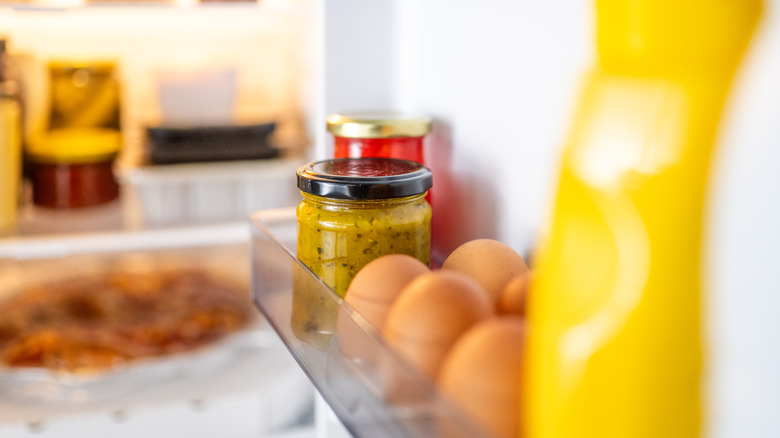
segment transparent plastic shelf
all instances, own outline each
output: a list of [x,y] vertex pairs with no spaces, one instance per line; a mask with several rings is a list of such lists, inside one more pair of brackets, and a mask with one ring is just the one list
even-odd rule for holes
[[353,437],[388,437],[488,437],[492,436],[471,420],[436,389],[434,382],[422,375],[392,351],[375,328],[368,323],[296,258],[297,225],[294,208],[258,212],[251,217],[252,291],[255,304],[266,317],[295,359]]

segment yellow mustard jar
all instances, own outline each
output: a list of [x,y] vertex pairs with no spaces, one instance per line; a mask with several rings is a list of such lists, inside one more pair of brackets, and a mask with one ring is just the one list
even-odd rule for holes
[[[350,283],[359,270],[372,260],[386,254],[407,254],[429,265],[431,246],[431,207],[425,197],[432,184],[432,173],[428,168],[417,162],[392,158],[362,157],[321,160],[302,166],[297,173],[297,179],[303,198],[297,209],[298,230],[297,257],[305,265],[339,296],[343,298]],[[327,308],[329,300],[308,287],[295,287],[293,293],[293,329],[299,337],[311,340],[321,335],[326,337],[335,330],[336,310]]]

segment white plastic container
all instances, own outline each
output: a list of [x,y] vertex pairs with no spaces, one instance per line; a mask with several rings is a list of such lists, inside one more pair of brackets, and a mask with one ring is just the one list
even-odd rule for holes
[[296,187],[296,169],[306,161],[302,157],[264,160],[198,163],[137,167],[120,172],[119,179],[121,184],[124,220],[131,228],[166,225],[214,223],[246,220],[250,213],[260,210],[293,206],[300,202],[300,195]]

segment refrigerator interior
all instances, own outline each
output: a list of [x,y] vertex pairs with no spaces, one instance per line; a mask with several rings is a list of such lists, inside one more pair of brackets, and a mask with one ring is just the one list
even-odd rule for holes
[[[77,3],[53,2],[10,3],[0,6],[0,33],[8,37],[9,49],[19,74],[25,114],[24,134],[28,141],[49,129],[52,87],[48,69],[51,62],[114,62],[120,90],[119,100],[122,147],[113,167],[122,192],[119,201],[68,214],[75,220],[62,223],[60,215],[32,205],[30,190],[25,191],[19,226],[20,234],[77,232],[79,221],[92,230],[132,229],[244,220],[252,210],[293,205],[298,199],[294,184],[294,170],[305,161],[311,142],[311,84],[315,60],[311,53],[316,30],[316,10],[310,2],[281,1],[255,2],[85,2]],[[279,152],[278,159],[178,163],[169,165],[150,165],[149,153],[152,129],[216,127],[247,127],[274,123],[269,142]]]
[[[39,53],[43,57],[89,50],[99,53],[122,53],[128,87],[124,99],[127,149],[124,161],[129,169],[137,164],[143,126],[160,122],[162,116],[151,73],[163,60],[196,67],[241,66],[236,119],[247,121],[280,114],[287,123],[283,144],[309,158],[325,158],[331,153],[331,140],[324,128],[326,115],[342,111],[388,109],[423,111],[435,119],[425,150],[434,175],[434,246],[441,258],[462,242],[479,237],[491,237],[505,242],[530,258],[551,213],[560,155],[584,73],[591,67],[595,55],[593,3],[568,0],[544,2],[409,0],[361,1],[357,0],[265,1],[256,4],[165,6],[128,5],[52,10],[0,10],[0,30],[11,35],[21,52]],[[779,326],[772,311],[779,306],[780,279],[772,272],[780,261],[776,251],[780,238],[775,226],[780,220],[780,178],[773,165],[779,161],[780,125],[776,120],[780,111],[780,1],[767,0],[760,24],[736,77],[720,127],[709,187],[705,230],[706,342],[708,349],[706,427],[709,437],[776,436],[780,431],[780,420],[774,415],[780,403],[780,352],[771,346]]]

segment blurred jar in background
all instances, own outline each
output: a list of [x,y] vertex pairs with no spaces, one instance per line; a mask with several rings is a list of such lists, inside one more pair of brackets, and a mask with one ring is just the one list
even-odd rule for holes
[[[326,120],[327,130],[333,135],[334,143],[334,158],[350,158],[373,157],[405,159],[425,165],[424,141],[427,134],[432,130],[432,118],[421,114],[384,111],[380,112],[350,112],[330,115]],[[426,196],[427,201],[432,204],[432,189]]]
[[327,118],[327,128],[334,138],[334,158],[384,157],[411,160],[425,165],[424,152],[424,137],[430,132],[432,123],[431,118],[423,115],[388,112],[358,112],[354,113],[333,114]]
[[0,37],[0,235],[11,233],[15,228],[19,199],[19,189],[21,177],[21,111],[16,84],[12,77],[7,50],[7,40]]
[[32,183],[33,203],[38,206],[61,209],[86,207],[103,204],[119,197],[119,187],[113,172],[113,163],[120,149],[121,138],[118,130],[88,128],[71,128],[51,131],[30,141],[27,146],[30,179]]
[[119,187],[113,171],[113,162],[121,149],[120,110],[120,88],[116,73],[116,64],[111,61],[83,62],[56,61],[49,64],[50,96],[49,127],[46,132],[33,136],[28,143],[26,153],[29,175],[32,183],[33,201],[35,205],[52,208],[79,208],[101,204],[116,199],[119,195]]
[[50,109],[49,130],[72,128],[95,128],[120,129],[120,94],[119,85],[116,75],[116,63],[109,61],[81,62],[55,61],[49,63],[50,93]]

